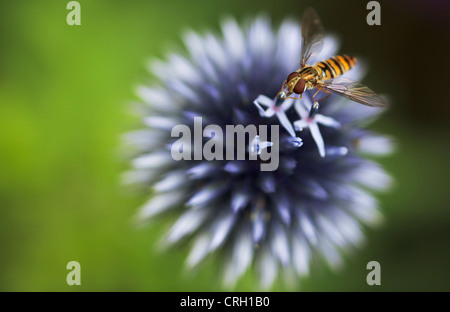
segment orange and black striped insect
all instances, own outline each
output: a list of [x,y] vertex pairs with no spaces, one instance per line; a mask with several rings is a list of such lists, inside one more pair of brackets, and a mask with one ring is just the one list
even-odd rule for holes
[[[351,69],[356,64],[356,58],[348,55],[338,55],[312,65],[306,65],[306,63],[311,56],[317,54],[321,49],[323,45],[324,31],[319,18],[314,10],[310,8],[305,13],[303,18],[301,27],[302,35],[302,51],[301,56],[300,69],[294,72],[290,73],[285,81],[279,94],[286,98],[298,99],[290,96],[294,93],[300,95],[300,100],[304,91],[315,88],[317,91],[313,96],[314,105],[311,107],[310,118],[318,111],[319,103],[333,93],[343,96],[349,99],[362,104],[374,107],[383,107],[387,106],[386,101],[380,96],[367,87],[360,83],[340,76]],[[326,96],[317,101],[314,97],[321,91],[328,94]],[[287,88],[286,96],[282,91]]]

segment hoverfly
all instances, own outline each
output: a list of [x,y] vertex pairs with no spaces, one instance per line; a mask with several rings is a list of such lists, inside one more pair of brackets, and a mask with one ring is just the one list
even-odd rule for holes
[[[340,76],[351,69],[356,64],[356,58],[348,55],[338,55],[312,65],[307,65],[306,63],[310,57],[320,52],[323,45],[324,31],[322,25],[318,16],[314,10],[309,7],[304,14],[301,27],[302,35],[302,47],[300,69],[289,74],[283,85],[277,97],[297,99],[289,96],[294,93],[300,95],[300,100],[304,91],[315,88],[317,91],[313,96],[314,105],[311,108],[309,115],[311,119],[319,109],[319,101],[322,101],[333,93],[343,96],[349,99],[362,104],[373,107],[384,107],[388,105],[383,98],[361,83]],[[320,91],[329,94],[317,101],[315,98]],[[283,91],[287,86],[287,92]]]

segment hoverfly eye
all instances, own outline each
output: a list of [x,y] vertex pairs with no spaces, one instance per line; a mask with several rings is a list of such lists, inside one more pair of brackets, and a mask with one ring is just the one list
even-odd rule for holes
[[305,87],[306,83],[304,79],[300,78],[294,88],[294,93],[298,94],[302,94],[305,89]]
[[297,72],[293,72],[290,74],[289,75],[287,79],[288,82],[294,78],[299,76],[299,73]]

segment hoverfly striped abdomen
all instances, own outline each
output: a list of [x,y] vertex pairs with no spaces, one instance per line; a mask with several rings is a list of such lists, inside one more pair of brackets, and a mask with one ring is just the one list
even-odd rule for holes
[[321,79],[326,80],[338,77],[351,69],[355,65],[356,61],[355,57],[350,56],[343,54],[345,55],[338,55],[317,63],[316,62],[315,67],[319,67],[321,71]]

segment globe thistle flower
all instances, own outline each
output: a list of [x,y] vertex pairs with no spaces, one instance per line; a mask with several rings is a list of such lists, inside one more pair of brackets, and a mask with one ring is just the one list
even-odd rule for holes
[[[152,187],[153,192],[138,214],[141,219],[153,219],[169,211],[178,218],[162,241],[162,245],[187,244],[191,247],[186,263],[189,268],[200,264],[209,254],[218,253],[223,261],[224,282],[231,286],[251,267],[256,267],[262,287],[270,287],[279,274],[303,276],[308,274],[311,261],[323,258],[333,267],[339,266],[342,252],[361,243],[363,239],[362,228],[364,224],[372,224],[380,218],[376,200],[369,191],[386,189],[390,183],[390,178],[379,165],[363,156],[369,154],[381,155],[389,153],[393,147],[390,139],[362,128],[383,112],[333,95],[321,103],[320,112],[312,119],[307,119],[307,113],[312,102],[312,93],[306,90],[301,101],[288,100],[280,107],[273,109],[276,95],[287,74],[298,68],[301,49],[301,28],[295,22],[286,20],[274,31],[268,18],[258,17],[242,28],[231,18],[222,23],[222,35],[189,33],[183,38],[188,52],[168,54],[167,61],[154,61],[149,69],[160,81],[152,86],[139,86],[138,93],[144,104],[140,112],[147,128],[127,134],[127,139],[136,147],[133,168],[126,176],[128,181]],[[281,125],[279,136],[279,167],[274,172],[261,172],[258,160],[174,160],[171,156],[171,148],[176,139],[171,136],[171,129],[176,125],[185,125],[194,132],[194,117],[202,117],[204,124],[216,124],[225,129],[225,125]],[[310,64],[336,54],[338,47],[337,39],[327,35],[321,53],[310,60]],[[269,148],[273,143],[255,138],[248,138],[249,153]],[[358,81],[363,77],[363,67],[359,63],[344,76]],[[211,139],[224,145],[227,139],[216,136]],[[193,145],[189,142],[182,147],[193,151]]]

